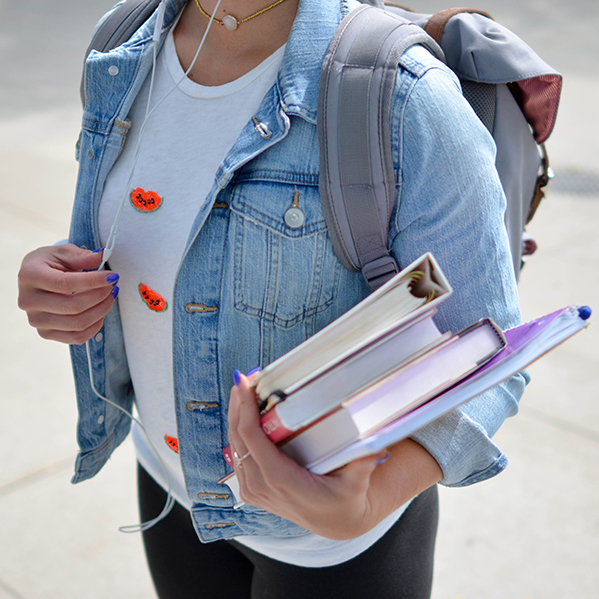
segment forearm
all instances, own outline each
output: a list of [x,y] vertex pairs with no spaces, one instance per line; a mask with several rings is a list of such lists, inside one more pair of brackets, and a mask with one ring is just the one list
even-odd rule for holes
[[416,442],[410,439],[406,439],[389,448],[390,457],[386,462],[375,469],[371,475],[368,498],[373,510],[373,525],[368,527],[368,531],[393,512],[428,488],[437,483],[443,478],[443,473],[437,462],[427,450]]

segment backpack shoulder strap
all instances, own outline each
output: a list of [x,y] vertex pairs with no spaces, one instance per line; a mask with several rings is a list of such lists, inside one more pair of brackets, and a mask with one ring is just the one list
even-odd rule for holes
[[[107,52],[128,40],[151,15],[159,5],[160,0],[126,0],[117,6],[95,32],[85,54],[85,60],[92,50],[96,50],[100,52]],[[83,75],[81,81],[80,88],[81,102],[85,104],[85,84]]]
[[416,44],[422,44],[443,61],[443,54],[440,48],[420,27],[384,11],[363,5],[350,12],[341,23],[331,43],[322,67],[318,111],[318,131],[320,147],[320,172],[319,187],[328,228],[337,256],[347,269],[361,271],[370,289],[376,289],[400,270],[388,249],[389,224],[395,200],[395,172],[391,148],[390,109],[399,60],[404,51]]

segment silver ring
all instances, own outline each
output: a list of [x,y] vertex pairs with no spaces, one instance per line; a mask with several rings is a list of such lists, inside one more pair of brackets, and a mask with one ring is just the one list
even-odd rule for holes
[[239,467],[241,469],[243,468],[242,461],[251,456],[250,452],[248,452],[242,456],[238,456],[240,455],[235,451],[234,450],[233,456],[235,467],[235,468]]

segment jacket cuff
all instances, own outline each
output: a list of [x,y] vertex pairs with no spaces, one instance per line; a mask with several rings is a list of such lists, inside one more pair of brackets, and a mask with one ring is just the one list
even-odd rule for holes
[[435,458],[442,470],[444,477],[439,483],[449,487],[456,487],[467,486],[490,478],[498,474],[506,468],[508,463],[507,458],[489,437],[484,428],[462,412],[460,408],[448,414],[415,433],[411,438],[420,444]]

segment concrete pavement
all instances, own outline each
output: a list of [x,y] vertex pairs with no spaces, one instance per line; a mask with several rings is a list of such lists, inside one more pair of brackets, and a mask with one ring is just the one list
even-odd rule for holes
[[[118,533],[117,527],[136,522],[134,454],[128,440],[96,479],[76,486],[69,485],[76,448],[74,433],[76,416],[67,347],[40,340],[16,306],[16,273],[22,256],[33,248],[66,237],[76,171],[73,155],[80,114],[77,92],[81,56],[96,18],[112,1],[83,3],[79,0],[23,0],[17,4],[0,0],[0,273],[0,389],[0,599],[95,599],[148,599],[155,596],[145,566],[140,536]],[[465,489],[441,489],[441,515],[433,599],[595,599],[599,585],[599,402],[599,327],[593,325],[530,368],[533,380],[522,402],[521,413],[504,425],[495,438],[511,460],[507,471],[491,481]],[[542,4],[495,0],[475,3],[518,32],[566,77],[558,124],[548,147],[558,179],[529,229],[541,247],[523,270],[520,286],[524,319],[529,319],[570,303],[587,303],[599,311],[599,155],[599,127],[595,112],[599,102],[599,75],[595,63],[599,42],[596,36],[579,33],[562,14],[565,6],[553,0]],[[599,15],[589,15],[579,26],[596,32]],[[448,3],[437,0],[413,7],[434,12]],[[584,14],[585,2],[568,2],[568,10]]]

